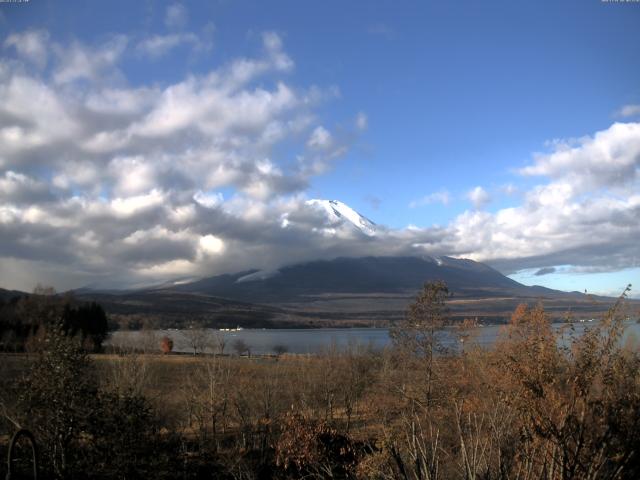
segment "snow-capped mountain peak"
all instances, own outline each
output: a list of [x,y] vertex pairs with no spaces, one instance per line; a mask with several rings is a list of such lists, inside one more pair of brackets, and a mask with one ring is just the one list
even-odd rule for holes
[[329,220],[334,223],[348,222],[365,234],[369,236],[375,236],[377,229],[376,224],[347,205],[342,202],[335,200],[312,199],[307,201],[307,204],[323,210],[327,215]]

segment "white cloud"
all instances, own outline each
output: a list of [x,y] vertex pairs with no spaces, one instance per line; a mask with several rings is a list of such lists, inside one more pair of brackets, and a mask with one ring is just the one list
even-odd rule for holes
[[183,45],[190,45],[196,48],[204,48],[204,46],[196,35],[192,33],[174,33],[176,34],[160,35],[155,35],[141,41],[136,47],[137,51],[154,59],[160,58],[165,55],[173,49]]
[[0,202],[4,203],[21,204],[26,204],[52,200],[53,196],[48,187],[44,182],[33,179],[23,174],[11,171],[7,171],[0,179]]
[[204,207],[212,209],[218,207],[223,204],[224,199],[223,195],[219,192],[213,193],[206,193],[199,190],[193,195],[193,200],[200,205]]
[[491,200],[490,196],[486,190],[480,186],[476,186],[476,187],[469,191],[466,196],[472,203],[476,209],[480,209],[484,207]]
[[[320,118],[317,104],[337,98],[336,92],[292,85],[286,75],[294,66],[278,34],[263,35],[263,52],[255,58],[237,58],[203,73],[188,75],[169,84],[130,86],[120,60],[134,47],[122,36],[97,46],[53,43],[58,60],[50,69],[40,70],[36,57],[20,54],[0,71],[0,275],[19,265],[30,269],[32,282],[59,277],[62,285],[99,278],[115,281],[163,278],[175,274],[206,275],[249,268],[273,269],[285,263],[344,255],[446,254],[488,261],[506,271],[570,263],[576,267],[610,269],[639,266],[640,206],[640,123],[616,123],[601,132],[575,140],[553,142],[548,153],[539,154],[520,173],[540,182],[511,200],[519,203],[492,213],[479,210],[465,211],[443,227],[389,229],[379,225],[375,238],[364,238],[346,224],[331,222],[306,206],[305,192],[313,176],[325,172],[350,144]],[[414,201],[412,205],[450,202],[450,194],[443,190]],[[490,199],[486,190],[477,186],[469,195],[478,210]],[[356,132],[363,129],[365,116],[346,121]]]
[[516,194],[520,190],[514,184],[510,183],[506,184],[501,187],[501,191],[506,195],[511,196]]
[[78,135],[81,128],[80,122],[71,115],[66,106],[53,89],[38,79],[17,72],[0,85],[0,117],[7,117],[12,120],[1,123],[6,126],[0,127],[0,167],[2,167],[2,157],[5,156],[5,162],[12,156],[22,152],[45,146],[58,141]]
[[45,67],[48,59],[47,45],[49,38],[48,32],[40,30],[29,30],[21,33],[15,33],[7,37],[4,43],[4,47],[13,47],[20,56],[31,62],[41,69]]
[[640,264],[635,238],[640,234],[640,203],[638,170],[640,159],[640,124],[613,124],[607,129],[572,142],[555,142],[552,152],[536,156],[532,164],[521,171],[524,175],[538,175],[549,180],[525,192],[524,203],[518,206],[499,210],[494,215],[483,212],[468,212],[455,219],[450,226],[455,238],[454,249],[462,255],[492,263],[508,271],[524,268],[565,264],[609,270],[636,267]]
[[307,142],[307,145],[309,148],[322,149],[330,148],[332,144],[332,136],[330,132],[322,126],[317,126],[312,132]]
[[157,189],[154,189],[148,193],[135,196],[121,197],[117,197],[110,201],[110,206],[116,216],[128,217],[140,212],[155,207],[160,207],[165,199],[165,194]]
[[99,181],[102,171],[97,165],[90,161],[71,161],[62,165],[52,179],[52,184],[59,189],[68,190],[75,186],[83,188],[89,188],[93,185],[99,186]]
[[84,106],[93,112],[100,114],[117,115],[138,115],[143,113],[152,107],[160,92],[157,88],[153,87],[127,88],[112,88],[109,87],[88,92],[84,102]]
[[640,123],[615,123],[610,127],[591,136],[572,142],[559,142],[555,144],[554,151],[548,154],[538,155],[533,165],[523,168],[520,173],[527,176],[542,176],[565,180],[578,193],[588,192],[598,188],[620,188],[631,185],[638,179],[639,175],[638,169],[640,165]]
[[210,234],[202,236],[199,240],[199,246],[201,254],[206,255],[218,255],[223,251],[224,247],[224,242],[219,238]]
[[169,28],[184,28],[188,21],[188,12],[184,5],[179,3],[175,3],[168,6],[166,11],[165,18],[165,25]]
[[640,104],[627,104],[629,105],[624,105],[617,113],[616,115],[620,117],[629,117],[640,116]]
[[[51,69],[41,71],[35,61],[21,54],[0,70],[0,236],[0,267],[28,261],[34,282],[56,270],[65,285],[68,279],[88,279],[95,277],[135,281],[140,278],[190,270],[197,274],[239,265],[266,254],[270,245],[283,245],[271,224],[274,214],[280,231],[283,197],[296,196],[307,187],[309,177],[327,169],[333,160],[345,152],[349,142],[333,138],[325,127],[320,127],[315,109],[318,104],[335,98],[334,92],[313,86],[307,89],[288,84],[284,76],[294,67],[279,35],[270,31],[262,36],[262,54],[254,58],[235,58],[204,73],[187,75],[171,84],[140,84],[130,87],[121,60],[137,47],[124,36],[114,36],[103,44],[87,45],[75,40],[68,44],[51,42],[54,58]],[[191,33],[168,34],[169,46],[158,37],[142,38],[140,45],[169,49],[175,37],[190,44]],[[294,152],[293,162],[279,154],[281,143]],[[231,189],[229,201],[216,190]],[[313,148],[305,143],[316,131]],[[264,248],[253,242],[265,242]]]
[[269,56],[270,60],[275,66],[277,70],[284,71],[288,71],[292,69],[294,65],[293,61],[290,58],[283,50],[283,42],[280,36],[274,32],[265,32],[262,37],[264,46]]
[[105,75],[113,74],[112,69],[119,60],[127,45],[129,39],[124,35],[116,35],[105,43],[95,48],[88,47],[78,42],[73,42],[70,46],[55,45],[54,50],[58,59],[58,64],[53,76],[55,83],[64,84],[79,80],[90,80],[94,81],[104,79]]
[[367,130],[368,126],[368,119],[367,115],[363,112],[359,112],[356,117],[355,124],[356,128],[361,131]]
[[411,201],[409,205],[410,208],[415,208],[436,203],[439,203],[443,205],[447,205],[450,203],[451,199],[450,193],[446,190],[439,190],[441,191],[431,193],[420,198],[415,200]]
[[181,259],[177,259],[166,262],[143,267],[136,269],[136,273],[141,277],[150,279],[167,278],[171,279],[177,276],[191,274],[197,266],[195,263],[188,260]]
[[191,78],[171,86],[164,90],[155,107],[147,116],[130,126],[130,131],[136,135],[151,137],[166,136],[188,129],[195,130],[207,135],[218,135],[263,129],[278,115],[299,106],[299,100],[291,89],[283,83],[278,84],[275,90],[270,91],[260,88],[250,91],[244,90],[240,92],[230,91],[224,86],[220,85],[218,76],[217,77]]
[[109,162],[108,169],[115,180],[114,189],[115,194],[121,196],[129,196],[142,194],[151,190],[157,185],[156,174],[157,166],[147,161],[141,156],[133,157],[116,157]]

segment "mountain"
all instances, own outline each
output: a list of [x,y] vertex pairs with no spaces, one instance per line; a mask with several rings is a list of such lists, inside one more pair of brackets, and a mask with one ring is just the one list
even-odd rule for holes
[[[448,302],[452,319],[476,318],[485,323],[506,321],[519,303],[525,302],[531,304],[542,301],[547,312],[555,319],[565,318],[569,312],[577,318],[593,318],[605,312],[615,299],[590,296],[576,292],[563,292],[542,287],[522,285],[484,264],[470,260],[447,257],[359,257],[307,262],[288,266],[275,271],[250,270],[210,277],[190,282],[184,280],[141,290],[114,292],[79,292],[80,299],[99,301],[115,321],[124,325],[146,318],[151,319],[158,328],[178,328],[193,324],[216,328],[240,326],[253,328],[379,326],[389,325],[401,319],[423,284],[430,280],[444,280],[453,294]],[[637,310],[640,302],[630,301]]]
[[[273,272],[264,272],[253,270],[210,277],[193,282],[173,286],[172,290],[211,295],[237,300],[263,303],[300,302],[319,296],[353,294],[414,294],[428,280],[443,280],[457,296],[467,297],[480,295],[489,296],[512,294],[523,296],[534,296],[540,293],[533,287],[527,287],[505,276],[487,265],[470,260],[447,257],[376,257],[342,258],[309,262],[288,266]],[[571,295],[549,289],[547,295]]]
[[[255,327],[310,326],[344,326],[389,324],[403,317],[407,307],[425,282],[435,280],[445,281],[453,295],[449,303],[454,318],[477,317],[486,322],[505,321],[519,303],[543,301],[548,312],[557,318],[570,311],[588,318],[606,310],[613,300],[589,296],[576,292],[563,292],[538,286],[525,286],[507,277],[487,265],[472,260],[447,257],[411,256],[381,257],[365,256],[311,261],[287,266],[271,271],[252,269],[197,279],[183,278],[153,286],[133,288],[123,291],[82,289],[76,292],[80,297],[96,300],[104,304],[108,312],[124,317],[132,315],[150,316],[164,326],[182,326],[186,322],[194,322],[213,327],[242,325]],[[315,209],[324,217],[324,221],[312,230],[330,233],[337,227],[352,228],[364,235],[373,237],[382,232],[382,228],[341,201],[314,199],[306,202],[308,207]]]
[[447,257],[371,257],[343,258],[315,261],[291,265],[272,272],[250,270],[210,277],[190,282],[184,280],[141,290],[117,292],[80,292],[80,298],[99,301],[117,322],[125,324],[131,319],[151,318],[158,327],[171,328],[194,324],[217,328],[240,325],[244,327],[332,327],[389,325],[403,318],[406,309],[424,283],[431,280],[444,280],[452,293],[449,303],[453,320],[474,317],[485,323],[506,321],[520,302],[532,304],[542,300],[551,317],[562,318],[570,312],[579,318],[592,318],[607,310],[614,299],[594,297],[575,292],[563,292],[536,286],[524,286],[486,265],[472,260]]
[[25,292],[23,292],[15,290],[8,290],[0,288],[0,300],[6,301],[16,297],[21,297],[27,295],[29,295]]
[[306,204],[316,208],[325,213],[329,222],[333,224],[338,224],[347,223],[368,236],[375,236],[378,226],[373,222],[342,202],[335,200],[312,199],[307,201]]

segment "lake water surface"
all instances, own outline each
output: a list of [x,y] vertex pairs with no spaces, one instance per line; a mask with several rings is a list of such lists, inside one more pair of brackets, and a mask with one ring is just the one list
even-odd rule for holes
[[[369,347],[381,349],[390,344],[389,330],[380,328],[362,328],[344,329],[327,328],[323,329],[246,329],[235,331],[222,331],[207,329],[198,331],[198,349],[211,353],[219,350],[221,337],[225,344],[224,353],[234,353],[234,343],[241,340],[249,346],[252,354],[267,354],[274,353],[274,347],[281,344],[288,352],[297,354],[318,353],[333,348],[343,349],[353,346]],[[148,351],[159,351],[160,339],[164,336],[170,337],[174,343],[173,352],[192,353],[193,349],[191,338],[193,333],[179,330],[156,330],[152,331],[122,331],[114,332],[105,344],[118,347],[141,349]],[[491,347],[499,337],[502,326],[492,325],[474,329],[467,342],[484,347]],[[554,328],[562,331],[561,342],[567,344],[576,336],[598,324],[594,322],[567,324],[554,324]],[[447,328],[437,333],[440,341],[444,346],[459,349],[461,343],[454,330]],[[626,321],[623,342],[640,339],[640,325],[634,321]]]

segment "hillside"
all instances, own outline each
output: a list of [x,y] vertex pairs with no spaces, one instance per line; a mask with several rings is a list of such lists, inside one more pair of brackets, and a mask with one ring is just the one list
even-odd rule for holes
[[9,290],[0,288],[0,300],[5,301],[12,299],[10,298],[19,297],[25,295],[27,293],[16,290]]
[[[272,272],[253,270],[215,276],[176,284],[169,282],[153,287],[133,290],[98,290],[83,288],[72,292],[80,300],[94,300],[103,305],[113,322],[127,328],[139,328],[146,323],[161,328],[182,328],[194,325],[215,328],[243,327],[248,328],[288,328],[371,326],[387,326],[401,319],[416,293],[427,280],[444,280],[452,293],[449,304],[453,320],[474,317],[485,323],[501,323],[507,321],[518,304],[523,302],[531,304],[542,301],[548,313],[555,319],[597,317],[608,309],[615,299],[520,284],[487,265],[470,260],[447,257],[360,257],[308,262],[288,266]],[[0,299],[6,300],[26,293],[0,289]],[[629,300],[629,315],[636,317],[640,308],[640,301]]]
[[485,323],[505,322],[520,302],[534,303],[541,300],[550,314],[557,319],[572,315],[578,318],[588,318],[604,313],[614,300],[609,298],[588,296],[577,292],[563,292],[542,287],[522,285],[484,264],[466,259],[419,257],[362,257],[310,262],[288,266],[272,273],[253,270],[204,278],[197,281],[124,292],[93,292],[86,290],[77,293],[79,297],[100,301],[110,313],[118,318],[151,318],[160,326],[175,327],[196,324],[219,328],[239,325],[249,327],[384,326],[399,320],[417,292],[427,280],[445,280],[452,294],[449,304],[453,318],[477,317]]
[[173,287],[177,291],[206,294],[239,300],[265,303],[298,302],[309,298],[331,294],[413,294],[428,280],[443,280],[457,297],[495,296],[514,295],[522,297],[539,296],[563,297],[576,295],[539,287],[527,287],[503,275],[496,270],[484,264],[470,260],[447,257],[362,257],[358,258],[339,258],[327,261],[316,261],[288,266],[273,272],[262,272],[255,270],[211,277]]

